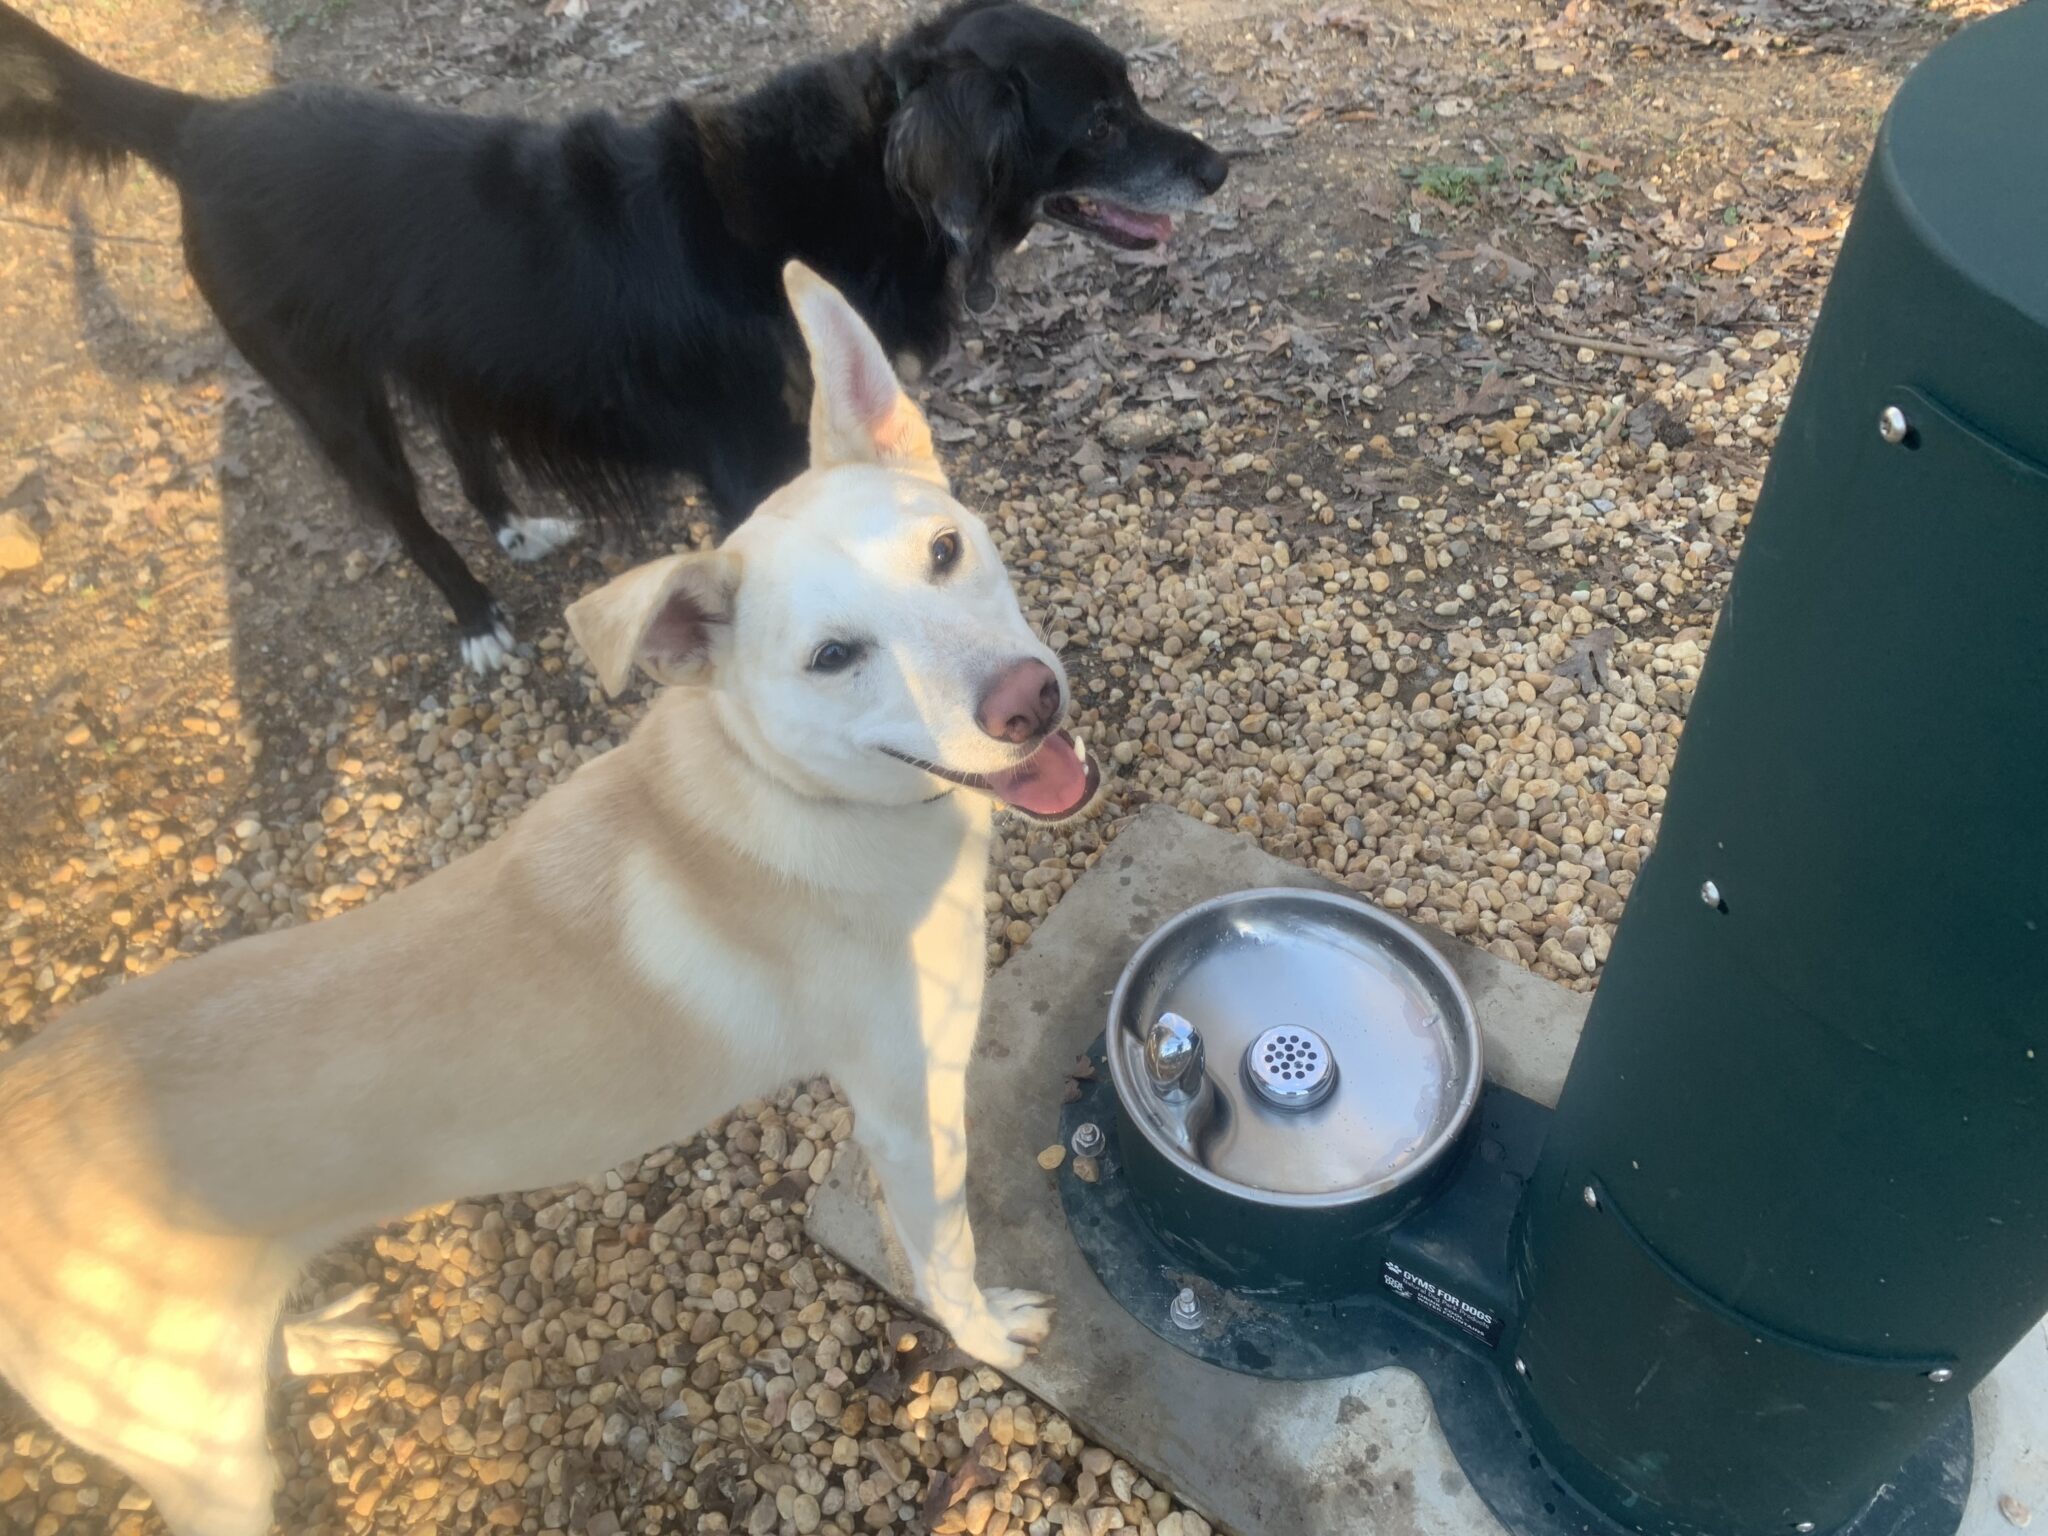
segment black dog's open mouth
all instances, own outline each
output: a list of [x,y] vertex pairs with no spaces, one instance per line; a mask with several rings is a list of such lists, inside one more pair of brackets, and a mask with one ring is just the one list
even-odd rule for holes
[[1028,759],[1012,768],[988,775],[959,773],[887,747],[881,749],[889,755],[946,781],[989,794],[1010,808],[1035,819],[1052,822],[1064,820],[1086,808],[1101,786],[1100,768],[1087,757],[1083,744],[1065,730],[1054,730]]
[[1173,232],[1173,220],[1170,214],[1141,211],[1103,198],[1076,194],[1059,194],[1046,199],[1043,205],[1044,216],[1100,238],[1126,251],[1150,249],[1165,243]]

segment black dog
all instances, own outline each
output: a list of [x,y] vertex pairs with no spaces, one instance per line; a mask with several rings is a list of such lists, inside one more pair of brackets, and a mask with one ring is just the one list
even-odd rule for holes
[[413,396],[439,427],[469,498],[514,558],[537,558],[572,530],[514,512],[499,474],[499,452],[597,518],[641,506],[654,476],[699,473],[726,528],[802,467],[810,378],[779,284],[784,261],[799,257],[842,289],[893,354],[930,365],[948,344],[958,297],[979,312],[993,302],[992,264],[1043,216],[1133,250],[1154,245],[1227,175],[1221,155],[1142,110],[1120,55],[1085,30],[1023,4],[965,0],[896,40],[795,67],[731,105],[671,104],[642,125],[595,113],[558,126],[429,110],[376,94],[297,85],[226,103],[166,90],[100,68],[19,14],[0,6],[0,180],[20,188],[141,157],[178,186],[189,269],[232,340],[452,605],[470,664],[486,671],[505,657],[512,633],[489,593],[423,516],[390,404],[393,386]]

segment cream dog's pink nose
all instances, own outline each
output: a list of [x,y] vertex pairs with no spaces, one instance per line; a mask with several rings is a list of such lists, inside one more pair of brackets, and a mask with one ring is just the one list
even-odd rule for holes
[[984,693],[978,705],[977,718],[984,732],[995,739],[1021,744],[1044,735],[1058,723],[1062,708],[1061,685],[1051,668],[1038,660],[1023,660],[1008,667]]

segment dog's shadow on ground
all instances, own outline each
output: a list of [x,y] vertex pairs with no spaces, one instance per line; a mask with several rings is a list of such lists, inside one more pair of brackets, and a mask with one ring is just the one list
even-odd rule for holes
[[[347,748],[354,699],[395,646],[408,653],[386,707],[403,707],[404,695],[448,697],[459,661],[439,602],[396,553],[394,541],[352,506],[345,489],[209,317],[185,332],[159,328],[110,280],[93,218],[76,202],[69,210],[72,302],[79,335],[94,366],[114,377],[169,389],[196,382],[219,399],[217,444],[209,471],[219,484],[219,561],[227,609],[224,628],[243,727],[259,744],[251,764],[251,797],[262,802],[262,817],[280,829],[317,811],[338,786],[331,754]],[[457,524],[449,529],[471,559],[484,556]]]
[[217,327],[207,323],[182,334],[156,334],[133,319],[105,275],[100,258],[100,236],[82,199],[73,196],[66,209],[73,306],[79,336],[92,363],[105,375],[137,382],[176,383],[189,369],[176,360],[210,357],[216,367],[227,351],[227,344]]
[[[363,785],[344,765],[362,758],[352,744],[366,731],[385,732],[423,704],[481,697],[494,685],[463,667],[446,606],[380,522],[355,506],[343,483],[210,318],[180,331],[154,325],[108,272],[93,217],[76,201],[69,207],[71,299],[79,337],[93,365],[112,377],[171,390],[197,381],[219,391],[219,435],[211,471],[220,488],[220,572],[227,599],[224,632],[244,731],[257,742],[248,794],[280,840],[319,821],[323,804]],[[503,555],[457,489],[452,469],[437,441],[408,421],[407,448],[429,515],[500,597],[527,648],[559,621],[567,602],[602,578],[595,545],[586,538],[534,565],[515,565]],[[664,518],[623,543],[624,552],[650,551],[689,535],[685,515]],[[564,511],[544,492],[513,482],[522,511]],[[532,683],[573,702],[584,698],[575,678],[535,676]]]

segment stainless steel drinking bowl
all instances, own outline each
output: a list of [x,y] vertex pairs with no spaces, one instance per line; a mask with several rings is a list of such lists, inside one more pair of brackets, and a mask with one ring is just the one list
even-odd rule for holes
[[1342,894],[1263,888],[1196,905],[1168,922],[1140,945],[1113,994],[1105,1046],[1119,1108],[1123,1159],[1151,1226],[1225,1282],[1258,1287],[1339,1284],[1349,1238],[1377,1231],[1412,1209],[1449,1164],[1482,1087],[1481,1039],[1469,998],[1443,958],[1407,924]]

